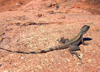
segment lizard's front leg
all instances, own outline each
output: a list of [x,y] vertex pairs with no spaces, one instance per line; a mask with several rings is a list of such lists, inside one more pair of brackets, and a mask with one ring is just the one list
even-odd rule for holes
[[78,56],[81,56],[74,51],[76,51],[80,50],[79,46],[73,46],[75,45],[71,46],[71,49],[70,47],[69,51],[72,55],[75,54],[78,58],[78,59],[82,61],[80,57]]
[[89,45],[85,43],[83,39],[83,37],[81,41],[83,45]]

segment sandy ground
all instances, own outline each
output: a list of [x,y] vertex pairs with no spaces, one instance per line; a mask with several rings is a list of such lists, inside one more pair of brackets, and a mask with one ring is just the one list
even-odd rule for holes
[[[2,48],[11,50],[16,51],[36,51],[49,48],[60,44],[56,40],[59,39],[63,36],[70,39],[78,34],[78,33],[83,25],[88,25],[90,26],[90,30],[84,35],[84,38],[88,38],[90,40],[84,41],[89,45],[80,45],[81,51],[78,51],[82,60],[81,62],[76,56],[72,56],[69,52],[68,49],[58,50],[42,54],[23,54],[11,53],[4,50],[0,49],[0,72],[100,72],[100,24],[100,18],[98,6],[90,5],[84,2],[87,0],[62,0],[55,1],[51,0],[22,0],[22,2],[19,2],[19,0],[15,0],[14,2],[4,0],[4,2],[1,0],[2,5],[3,5],[0,9],[0,48]],[[58,6],[60,7],[56,8],[56,3],[60,4]],[[3,9],[1,8],[5,8],[5,10]],[[5,4],[3,3],[8,2]]]

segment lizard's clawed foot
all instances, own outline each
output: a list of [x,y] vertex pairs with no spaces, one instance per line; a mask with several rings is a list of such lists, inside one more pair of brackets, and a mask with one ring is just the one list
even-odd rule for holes
[[83,43],[83,45],[89,45],[87,43]]
[[82,43],[83,45],[87,45],[89,44],[85,43],[82,39]]
[[80,55],[76,53],[77,54],[75,54],[80,61],[81,61],[83,60],[79,57]]
[[60,40],[56,40],[60,43],[65,43],[69,41],[69,39],[66,39],[63,37],[62,36]]
[[64,37],[61,37],[60,40],[56,40],[60,43],[66,42],[65,41]]
[[79,60],[81,61],[83,60],[79,57],[80,55],[76,53],[74,54],[71,53],[72,57],[74,55],[76,55]]

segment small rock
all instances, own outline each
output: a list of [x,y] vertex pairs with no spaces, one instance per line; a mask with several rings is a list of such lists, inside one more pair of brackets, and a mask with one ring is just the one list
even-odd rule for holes
[[5,34],[5,32],[3,31],[1,32],[0,30],[0,36]]
[[24,59],[24,57],[21,57],[21,59]]
[[1,68],[2,64],[0,64],[0,66]]
[[14,5],[19,6],[23,4],[24,3],[20,2],[18,2]]
[[48,13],[52,14],[56,13],[55,12],[51,10],[52,11],[48,11]]
[[8,9],[8,11],[12,11],[12,9]]
[[2,36],[1,38],[0,36],[0,42],[4,41],[3,40]]
[[43,15],[42,14],[38,14],[38,17],[42,17]]

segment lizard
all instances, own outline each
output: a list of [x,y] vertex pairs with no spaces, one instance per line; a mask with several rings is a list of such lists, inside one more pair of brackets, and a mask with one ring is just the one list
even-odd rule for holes
[[79,30],[81,31],[77,34],[79,35],[77,35],[73,38],[69,40],[70,39],[66,39],[63,37],[62,36],[60,40],[57,40],[61,43],[63,44],[57,46],[51,47],[47,49],[36,51],[25,52],[23,51],[14,51],[6,49],[0,47],[0,49],[5,50],[9,52],[18,53],[29,54],[33,54],[44,53],[52,51],[57,50],[63,49],[70,48],[69,51],[71,54],[72,56],[73,54],[77,56],[80,61],[82,59],[78,56],[80,55],[75,52],[81,49],[80,48],[79,45],[81,44],[86,45],[86,44],[83,40],[83,35],[89,30],[90,26],[86,25],[85,25]]

